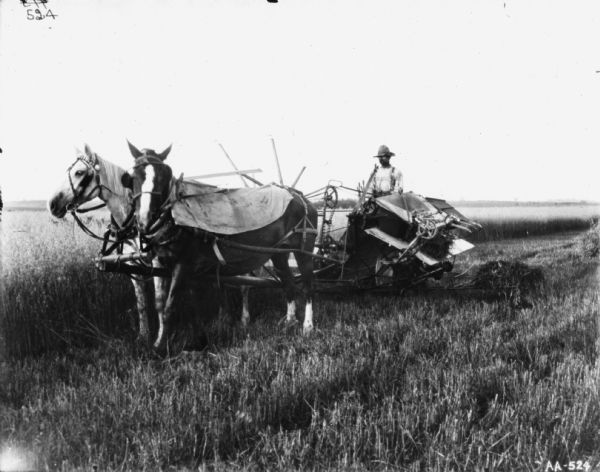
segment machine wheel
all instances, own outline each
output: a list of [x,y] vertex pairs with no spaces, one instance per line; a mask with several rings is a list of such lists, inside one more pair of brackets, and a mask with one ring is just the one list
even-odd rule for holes
[[324,196],[324,203],[326,208],[333,209],[337,207],[338,201],[338,193],[336,188],[332,186],[328,186],[325,191]]
[[417,229],[417,234],[424,239],[432,239],[436,236],[437,232],[437,227],[435,221],[431,220],[426,220],[419,223]]

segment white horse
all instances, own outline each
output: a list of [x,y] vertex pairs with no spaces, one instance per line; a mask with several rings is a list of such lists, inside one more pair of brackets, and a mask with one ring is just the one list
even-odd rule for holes
[[[68,168],[66,178],[48,200],[48,209],[56,218],[63,218],[68,211],[76,210],[78,206],[97,197],[105,203],[114,221],[118,227],[124,229],[130,226],[134,229],[131,191],[121,184],[122,177],[126,170],[100,157],[86,144],[83,152],[78,151],[75,162]],[[132,279],[136,297],[139,320],[139,336],[145,343],[152,344],[158,329],[158,318],[154,309],[154,293],[151,281]],[[136,250],[136,242],[131,238],[127,244],[129,252]],[[168,154],[169,149],[164,152]]]
[[[48,200],[48,209],[56,218],[62,218],[70,211],[75,210],[82,204],[98,198],[105,203],[114,221],[119,228],[137,230],[135,226],[131,190],[122,184],[122,178],[128,171],[102,158],[86,144],[83,152],[78,151],[76,159],[67,170],[66,178]],[[154,277],[155,280],[131,279],[134,288],[139,319],[139,337],[150,346],[157,336],[159,323],[155,295],[155,288],[169,282],[161,277]],[[248,289],[244,287],[242,291],[242,324],[246,326],[250,319],[248,304]],[[123,249],[125,253],[139,251],[137,239],[129,238]],[[219,311],[221,316],[225,315],[229,316],[229,305],[221,299]],[[204,341],[193,339],[191,348],[201,346]],[[171,149],[170,146],[160,154],[166,158]]]

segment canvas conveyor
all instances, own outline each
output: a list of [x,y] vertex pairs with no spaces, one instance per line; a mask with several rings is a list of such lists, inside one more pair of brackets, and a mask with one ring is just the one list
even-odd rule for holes
[[480,225],[474,222],[463,215],[445,200],[420,196],[411,192],[386,196],[375,199],[377,206],[396,215],[411,228],[416,228],[416,234],[413,239],[406,239],[412,237],[411,231],[405,232],[404,239],[399,239],[377,227],[364,229],[371,235],[402,251],[411,251],[412,247],[423,247],[423,250],[415,250],[414,255],[425,264],[431,266],[438,264],[444,260],[470,249],[474,246],[463,238],[455,237],[449,240],[446,253],[435,257],[427,253],[427,241],[435,240],[441,231],[460,230],[468,232],[480,228]]
[[[478,224],[464,216],[445,200],[434,198],[427,198],[411,192],[361,200],[358,206],[349,214],[346,231],[334,243],[327,230],[321,231],[320,248],[322,252],[333,257],[342,255],[344,261],[341,267],[331,267],[323,269],[323,274],[329,277],[328,281],[332,284],[336,278],[340,281],[353,281],[358,286],[408,286],[430,277],[439,278],[443,273],[452,269],[454,256],[473,248],[472,244],[459,236],[481,228]],[[327,211],[323,209],[323,225],[330,224],[332,217],[327,218]],[[334,192],[326,189],[324,201]]]

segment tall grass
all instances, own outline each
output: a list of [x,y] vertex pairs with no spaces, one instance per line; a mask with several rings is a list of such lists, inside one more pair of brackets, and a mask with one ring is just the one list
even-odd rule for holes
[[460,208],[460,210],[467,216],[482,224],[483,229],[467,238],[473,242],[492,241],[510,238],[524,238],[534,236],[554,234],[570,231],[582,231],[588,229],[600,216],[600,206],[591,204],[585,205],[570,204],[538,205],[531,205],[498,207],[490,206]]
[[[205,467],[217,470],[475,470],[485,471],[542,470],[547,461],[588,460],[593,467],[600,463],[600,369],[598,335],[599,307],[597,261],[581,256],[577,243],[565,237],[483,244],[469,254],[466,263],[483,262],[502,254],[544,269],[545,283],[531,295],[531,308],[518,309],[499,302],[488,303],[468,295],[413,293],[400,297],[367,295],[357,296],[318,297],[315,303],[318,330],[307,338],[297,329],[287,330],[277,324],[284,311],[283,303],[270,292],[251,292],[252,323],[246,332],[215,319],[208,327],[210,347],[201,353],[186,353],[168,360],[158,359],[128,340],[101,338],[93,349],[76,347],[0,364],[0,444],[10,444],[29,452],[42,470],[186,470]],[[76,304],[98,287],[82,284],[78,298],[63,299],[63,303]]]
[[482,229],[471,234],[466,238],[473,242],[495,241],[510,238],[522,238],[561,233],[571,231],[584,231],[589,228],[593,224],[593,220],[576,217],[572,218],[564,218],[549,220],[530,220],[506,218],[501,220],[481,218],[477,221],[482,225]]
[[[46,212],[9,212],[4,215],[2,244],[3,268],[0,298],[0,328],[1,352],[17,355],[38,352],[67,345],[88,343],[97,338],[98,333],[121,335],[133,333],[134,313],[130,311],[133,299],[130,284],[127,278],[121,275],[99,273],[94,267],[92,260],[96,255],[100,242],[93,242],[71,222],[51,219]],[[100,233],[102,223],[90,222]]]

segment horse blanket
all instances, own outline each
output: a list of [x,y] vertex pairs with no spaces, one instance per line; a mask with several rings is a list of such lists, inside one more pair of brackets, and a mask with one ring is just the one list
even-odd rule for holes
[[275,185],[267,185],[255,188],[223,189],[190,181],[180,181],[173,187],[170,200],[174,202],[170,208],[176,225],[198,228],[208,232],[226,235],[232,235],[259,229],[275,221],[283,215],[293,197],[290,192],[283,188]]

